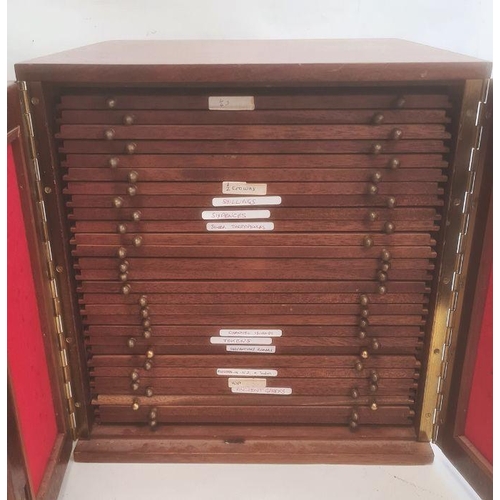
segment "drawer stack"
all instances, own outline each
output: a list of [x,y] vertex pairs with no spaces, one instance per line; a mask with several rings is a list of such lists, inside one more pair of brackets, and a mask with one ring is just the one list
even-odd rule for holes
[[[102,423],[137,423],[153,427],[165,423],[280,424],[375,425],[408,426],[413,424],[430,294],[433,280],[449,147],[449,96],[438,89],[427,92],[414,89],[254,89],[240,90],[107,90],[97,91],[71,90],[59,101],[59,148],[71,232],[74,262],[96,419]],[[256,109],[231,110],[232,103],[253,102]],[[209,96],[218,96],[223,109],[209,109]]]

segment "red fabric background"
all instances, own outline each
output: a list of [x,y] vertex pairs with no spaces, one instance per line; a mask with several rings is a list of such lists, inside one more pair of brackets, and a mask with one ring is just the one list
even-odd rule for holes
[[31,266],[26,237],[12,149],[9,144],[8,151],[8,279],[8,360],[14,395],[19,416],[21,433],[27,457],[28,470],[35,492],[39,489],[57,434],[56,421],[47,367]]
[[476,361],[475,365],[472,388],[468,406],[465,435],[491,464],[493,461],[493,293],[492,274],[490,274],[489,288],[483,317]]

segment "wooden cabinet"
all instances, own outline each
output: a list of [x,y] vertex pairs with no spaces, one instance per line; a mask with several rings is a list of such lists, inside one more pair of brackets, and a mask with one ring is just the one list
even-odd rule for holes
[[475,221],[491,194],[486,187],[490,166],[484,156],[490,128],[489,63],[402,41],[178,42],[108,42],[17,65],[21,100],[28,127],[27,155],[31,160],[32,206],[40,219],[39,236],[43,242],[53,302],[45,313],[53,318],[68,423],[79,440],[74,457],[82,461],[284,462],[291,463],[427,463],[433,458],[429,443],[445,422],[448,389],[467,288],[477,263],[471,257],[471,242],[486,229]]

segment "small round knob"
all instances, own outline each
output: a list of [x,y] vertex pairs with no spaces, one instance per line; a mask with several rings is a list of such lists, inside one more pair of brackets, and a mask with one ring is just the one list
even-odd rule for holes
[[157,408],[152,408],[149,413],[148,416],[150,420],[156,420],[157,418]]
[[139,177],[139,175],[137,171],[130,171],[128,175],[129,182],[134,183],[136,183]]
[[372,118],[374,124],[381,124],[384,122],[385,118],[383,114],[381,113],[377,113],[373,116],[373,120]]
[[360,352],[360,355],[362,359],[368,359],[369,355],[368,351],[366,349],[362,349]]
[[117,232],[120,234],[125,234],[127,231],[127,226],[124,224],[119,224],[117,227]]
[[146,356],[148,359],[152,359],[154,357],[154,353],[153,348],[149,348],[146,352]]
[[157,427],[157,421],[155,420],[149,420],[149,425],[152,430]]
[[359,396],[359,392],[357,388],[352,388],[350,393],[352,398],[355,399],[357,399]]
[[131,288],[129,284],[126,284],[122,286],[121,290],[124,295],[126,295],[130,294]]
[[127,346],[130,348],[134,348],[136,344],[136,339],[134,338],[129,338],[127,342]]
[[128,271],[129,267],[129,262],[127,261],[123,261],[119,266],[119,271],[122,273],[124,273]]
[[387,292],[387,287],[383,285],[380,285],[378,288],[378,294],[381,295],[385,295]]
[[367,306],[369,303],[369,296],[364,294],[360,296],[360,305],[363,306]]
[[395,128],[391,133],[391,139],[395,140],[399,140],[401,139],[403,135],[403,131],[401,129],[397,128]]
[[378,192],[378,187],[374,184],[368,184],[368,194],[374,196],[372,195],[376,195]]
[[112,129],[106,129],[104,133],[104,138],[107,140],[113,140],[115,136],[115,131]]
[[125,152],[128,154],[134,154],[136,150],[136,144],[131,142],[132,143],[127,143],[127,145],[125,147]]
[[395,227],[394,223],[390,222],[386,222],[384,225],[384,232],[385,230],[386,234],[390,234],[394,233],[395,229]]
[[142,324],[145,329],[149,329],[151,325],[151,322],[149,318],[146,318],[142,320]]
[[358,422],[359,420],[359,415],[357,411],[353,409],[351,413],[351,420],[355,422]]
[[123,116],[123,124],[126,125],[130,125],[134,124],[134,116],[130,114],[127,114]]
[[143,295],[139,298],[139,305],[142,307],[146,307],[148,304],[147,296]]
[[151,330],[147,329],[143,331],[143,336],[146,340],[147,339],[151,338],[152,333]]
[[380,342],[375,338],[373,338],[371,344],[371,345],[372,350],[376,350],[375,351],[380,349]]
[[388,167],[394,170],[398,168],[399,168],[400,164],[400,160],[397,158],[392,158],[389,162]]
[[360,372],[364,369],[363,364],[360,360],[356,360],[355,364],[354,365],[354,369],[359,372]]
[[136,195],[138,190],[137,187],[138,186],[132,185],[127,187],[127,194],[132,197]]
[[106,106],[111,109],[116,107],[117,102],[115,98],[108,98],[106,101]]
[[118,257],[122,259],[126,257],[127,253],[127,251],[125,247],[120,247],[117,252]]
[[126,282],[128,279],[128,272],[124,272],[126,273],[121,273],[119,274],[119,278],[122,282]]
[[140,387],[140,384],[137,382],[133,382],[130,387],[134,391],[138,391]]
[[379,271],[377,274],[377,278],[379,282],[386,282],[388,278],[387,274],[382,271]]
[[123,202],[124,202],[123,198],[119,197],[115,197],[113,200],[113,206],[116,208],[121,208],[123,206]]
[[372,238],[368,235],[365,235],[363,239],[363,245],[365,248],[369,248],[373,246],[374,243]]
[[371,150],[372,154],[377,155],[381,153],[382,151],[382,144],[378,143],[374,143],[376,144],[373,144]]
[[136,411],[139,410],[140,406],[139,401],[138,399],[134,399],[134,400],[132,404],[132,410]]
[[143,241],[143,240],[142,236],[135,236],[133,240],[133,243],[135,247],[140,247],[142,245]]
[[359,339],[361,339],[362,340],[366,338],[366,335],[367,337],[366,331],[362,330],[360,330],[357,335]]
[[136,370],[133,370],[130,375],[131,380],[134,381],[138,381],[140,377],[139,374],[140,373]]
[[378,408],[377,404],[376,402],[372,402],[370,406],[370,408],[372,411],[376,411]]
[[140,312],[141,317],[145,319],[149,317],[149,309],[147,308],[142,308]]
[[364,318],[368,318],[369,316],[369,310],[367,309],[362,309],[360,313],[360,316]]
[[386,262],[390,261],[391,257],[391,256],[390,252],[386,249],[384,247],[381,252],[381,259],[385,262]]
[[370,378],[371,382],[376,383],[378,382],[379,378],[378,374],[374,369],[370,374]]
[[151,387],[147,387],[145,391],[146,396],[148,397],[152,397],[154,394],[153,388]]
[[378,385],[375,383],[370,383],[369,387],[369,391],[372,393],[376,393],[378,390]]
[[368,322],[367,318],[360,318],[359,322],[359,326],[361,329],[365,329],[367,328],[369,323]]
[[393,197],[389,197],[387,200],[387,207],[391,209],[395,207],[396,205],[396,199]]
[[152,369],[153,365],[152,360],[146,360],[144,364],[144,369],[149,371],[150,370]]
[[396,103],[395,103],[397,108],[403,108],[405,106],[406,102],[405,98],[403,96],[399,96],[396,101]]
[[379,183],[382,179],[382,173],[378,171],[377,171],[372,174],[371,178],[374,183]]
[[141,218],[141,212],[139,211],[134,211],[132,214],[132,220],[135,222],[139,222]]
[[388,272],[389,271],[391,266],[390,262],[385,262],[380,266],[380,270],[384,272]]
[[113,157],[108,160],[109,167],[110,166],[112,168],[117,168],[119,163],[119,158],[115,157]]
[[375,222],[378,218],[378,216],[376,212],[372,211],[373,212],[370,212],[368,217],[371,222]]
[[356,431],[358,429],[359,425],[358,423],[352,420],[349,423],[349,427],[351,431]]

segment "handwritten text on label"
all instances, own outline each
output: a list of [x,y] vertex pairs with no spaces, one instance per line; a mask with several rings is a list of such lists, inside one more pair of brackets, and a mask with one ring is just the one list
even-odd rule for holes
[[292,388],[268,387],[263,388],[253,387],[232,387],[231,390],[233,393],[248,394],[258,394],[281,395],[288,395],[292,394]]
[[267,184],[255,184],[243,182],[231,181],[222,181],[222,194],[244,194],[263,195],[267,195]]
[[241,196],[243,197],[213,198],[212,203],[213,207],[232,206],[253,206],[276,205],[280,205],[283,199],[279,196],[265,196],[259,197]]
[[237,352],[258,353],[258,354],[275,353],[276,351],[276,346],[253,346],[231,345],[226,345],[226,352]]
[[207,223],[206,227],[208,231],[272,231],[274,228],[274,223],[270,222],[246,222],[242,223]]
[[219,333],[221,337],[282,337],[282,330],[278,329],[241,329],[220,329]]
[[208,103],[209,110],[233,111],[248,110],[255,110],[255,103],[254,96],[209,96]]
[[251,377],[275,377],[279,374],[277,370],[269,369],[245,369],[223,368],[217,368],[217,375],[222,376],[228,376]]
[[232,388],[235,387],[249,387],[262,388],[266,387],[267,383],[266,379],[258,378],[229,378],[228,381],[228,387]]
[[202,211],[202,218],[205,220],[216,220],[239,219],[266,219],[270,217],[270,210],[234,210],[232,211]]
[[225,344],[248,345],[268,345],[272,344],[272,338],[251,338],[245,337],[231,338],[215,337],[211,337],[210,340],[211,344]]

